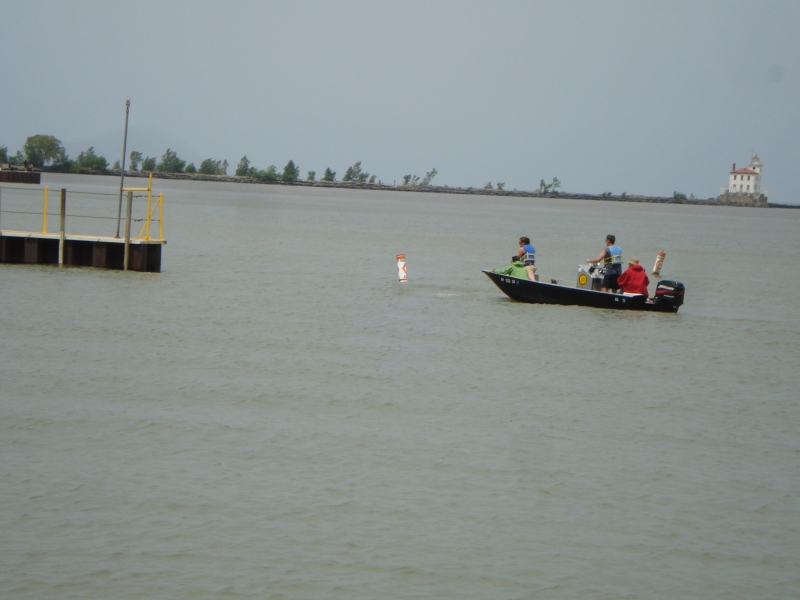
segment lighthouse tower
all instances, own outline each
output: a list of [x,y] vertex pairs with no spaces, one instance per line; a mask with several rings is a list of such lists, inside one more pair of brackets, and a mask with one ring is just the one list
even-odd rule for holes
[[759,158],[757,154],[753,156],[750,162],[749,167],[755,171],[759,174],[759,184],[760,182],[760,176],[763,165]]

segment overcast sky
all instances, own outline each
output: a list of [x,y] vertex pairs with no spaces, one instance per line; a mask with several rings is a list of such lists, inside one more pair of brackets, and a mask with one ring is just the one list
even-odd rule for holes
[[764,184],[773,202],[800,203],[800,3],[796,0],[761,2],[462,1],[176,2],[120,2],[73,0],[66,2],[3,2],[0,19],[0,144],[14,153],[31,134],[49,134],[61,139],[72,159],[91,145],[111,162],[121,157],[125,97],[131,97],[128,149],[160,157],[168,147],[196,165],[205,158],[228,159],[231,174],[243,154],[258,168],[295,161],[304,173],[332,167],[340,176],[355,160],[385,183],[438,168],[437,184],[477,187],[504,180],[507,189],[537,189],[540,179],[561,178],[564,191],[670,195],[675,190],[708,198],[727,185],[731,165],[744,166],[755,150],[764,162]]

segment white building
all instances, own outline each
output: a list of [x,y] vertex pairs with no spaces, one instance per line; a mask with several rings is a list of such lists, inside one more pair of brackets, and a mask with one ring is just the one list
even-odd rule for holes
[[729,176],[729,182],[727,190],[723,190],[728,194],[733,195],[762,195],[761,180],[761,170],[763,165],[756,154],[751,160],[747,168],[736,169],[735,162]]

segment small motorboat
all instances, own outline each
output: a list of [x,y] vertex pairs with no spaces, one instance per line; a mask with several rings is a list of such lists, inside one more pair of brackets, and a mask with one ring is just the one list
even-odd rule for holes
[[623,310],[645,310],[663,312],[677,312],[684,300],[685,286],[680,282],[669,280],[658,281],[654,298],[641,294],[600,292],[603,273],[603,269],[594,265],[584,264],[578,266],[578,277],[576,286],[572,287],[559,283],[559,279],[553,279],[532,281],[500,274],[489,271],[483,271],[507,296],[517,301],[531,303],[574,305]]

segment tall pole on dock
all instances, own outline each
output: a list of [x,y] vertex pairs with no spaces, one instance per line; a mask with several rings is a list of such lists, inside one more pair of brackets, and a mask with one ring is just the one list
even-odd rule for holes
[[132,204],[133,192],[129,191],[127,194],[127,204],[124,249],[123,270],[127,271],[128,267],[130,250],[130,238],[131,220]]
[[60,215],[60,226],[59,249],[59,253],[58,262],[59,266],[63,266],[64,261],[65,239],[65,228],[66,206],[66,189],[62,187],[61,192]]
[[130,98],[126,98],[126,102],[125,123],[124,132],[123,147],[121,165],[121,175],[119,199],[118,210],[118,215],[116,233],[115,237],[120,238],[120,229],[121,211],[123,195],[124,179],[125,167],[126,151],[128,124],[128,120],[130,104]]

